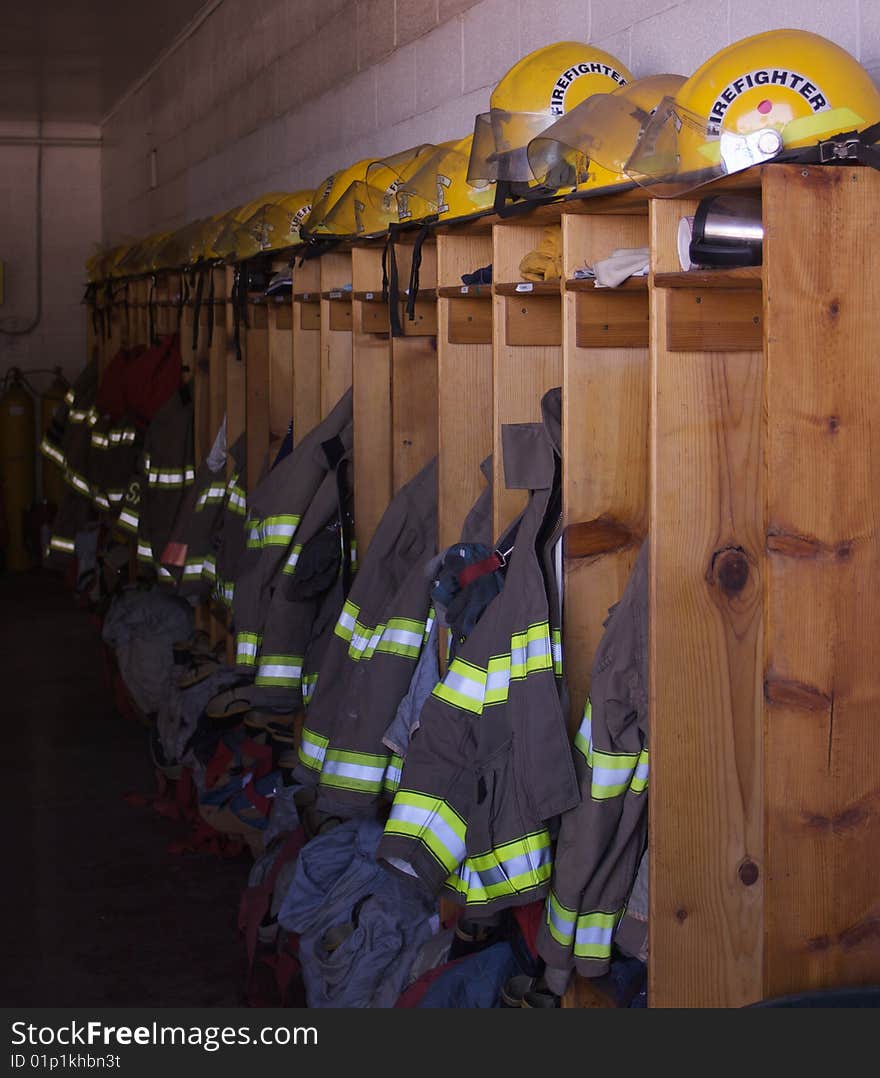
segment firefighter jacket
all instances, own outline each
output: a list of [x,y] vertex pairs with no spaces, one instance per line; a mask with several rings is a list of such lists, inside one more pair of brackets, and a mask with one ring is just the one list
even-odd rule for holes
[[187,491],[168,541],[161,555],[162,563],[176,579],[181,596],[208,599],[213,589],[215,564],[207,562],[213,555],[215,538],[221,528],[224,508],[228,495],[225,440],[221,443],[222,427],[213,448],[197,470],[194,483]]
[[609,969],[612,943],[634,883],[645,848],[647,832],[648,737],[647,625],[648,621],[648,546],[644,543],[621,600],[611,611],[592,668],[591,694],[573,748],[582,802],[562,817],[552,884],[538,936],[538,948],[549,969],[569,970],[573,968],[586,977],[602,976]]
[[558,816],[578,804],[579,795],[558,684],[559,658],[554,649],[548,588],[556,583],[545,579],[541,546],[555,535],[554,500],[560,476],[561,396],[559,389],[548,392],[542,403],[544,423],[505,426],[502,439],[507,487],[531,491],[525,511],[497,547],[504,552],[514,534],[504,585],[464,640],[460,640],[446,674],[423,706],[419,728],[412,738],[378,854],[388,867],[408,874],[434,895],[447,887],[474,917],[532,901],[546,894],[552,872],[551,833]]
[[247,534],[245,525],[247,514],[247,491],[246,487],[247,467],[246,438],[242,434],[229,451],[230,461],[227,466],[228,478],[226,484],[226,492],[219,527],[214,534],[211,553],[206,556],[203,567],[203,576],[211,583],[214,597],[231,609],[233,602],[236,578],[246,550]]
[[92,492],[88,477],[90,465],[91,431],[98,418],[94,405],[97,392],[97,368],[92,362],[83,370],[64,398],[64,409],[41,444],[41,452],[61,467],[69,489],[54,519],[47,552],[47,565],[52,566],[57,558],[65,559],[75,555],[75,535],[91,518]]
[[159,561],[167,543],[187,491],[195,479],[193,455],[193,403],[187,386],[169,397],[156,413],[147,431],[144,442],[142,491],[137,533],[137,557],[141,565],[156,570],[160,582],[173,583],[173,576]]
[[126,416],[116,419],[106,414],[100,416],[91,431],[89,478],[93,503],[100,512],[116,516],[120,511],[129,481],[136,468],[142,440],[134,424]]
[[380,799],[395,788],[401,762],[383,744],[383,736],[406,693],[433,622],[430,600],[430,578],[424,570],[436,551],[438,486],[436,457],[394,497],[378,526],[328,642],[302,734],[296,780],[317,789],[317,809],[347,818],[378,813]]
[[303,516],[331,469],[321,443],[340,437],[348,448],[352,441],[352,392],[349,388],[324,421],[302,439],[291,454],[270,470],[249,497],[247,523],[247,548],[235,581],[233,616],[235,631],[235,663],[242,673],[253,673],[259,664],[265,619],[276,577],[293,574],[301,547],[297,535]]
[[69,439],[77,428],[87,421],[91,407],[94,403],[97,381],[97,369],[95,363],[90,363],[78,375],[73,385],[69,387],[62,402],[55,408],[49,427],[43,437],[40,446],[40,454],[53,461],[65,474],[67,465],[66,453]]
[[[299,525],[293,544],[272,587],[265,620],[255,682],[261,688],[277,691],[280,706],[287,710],[299,710],[315,683],[315,676],[304,683],[305,658],[320,616],[338,618],[350,581],[350,552],[348,548],[352,519],[352,494],[349,483],[351,455],[351,427],[349,423],[337,438],[324,442],[320,449],[325,455],[328,471]],[[322,610],[326,601],[334,605]]]

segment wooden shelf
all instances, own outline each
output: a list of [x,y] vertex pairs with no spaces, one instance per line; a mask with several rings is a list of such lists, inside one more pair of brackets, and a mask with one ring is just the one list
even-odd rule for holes
[[519,297],[533,295],[544,296],[561,295],[561,283],[558,279],[554,281],[538,282],[523,282],[499,283],[494,285],[494,291],[498,295]]
[[292,297],[295,302],[306,303],[319,303],[321,298],[321,292],[295,292]]
[[321,299],[337,302],[351,302],[353,297],[353,292],[349,290],[337,289],[326,290],[320,293]]
[[[416,296],[417,301],[436,301],[438,294],[438,290],[435,288],[426,288],[422,289],[419,289]],[[409,289],[401,290],[401,296],[409,298]]]
[[438,296],[442,298],[459,299],[480,299],[491,298],[492,292],[492,288],[491,284],[477,284],[475,285],[443,286],[437,289]]
[[373,291],[359,291],[352,293],[354,299],[360,302],[387,305],[388,299],[387,295],[383,296],[381,289]]
[[758,290],[762,289],[762,266],[717,270],[708,270],[668,273],[658,273],[654,275],[654,286],[660,288],[715,288],[733,290],[751,289]]
[[647,275],[629,278],[616,287],[596,287],[595,279],[587,278],[578,278],[568,279],[565,283],[565,290],[571,292],[585,292],[589,293],[600,292],[604,294],[612,294],[622,292],[648,292],[648,280]]

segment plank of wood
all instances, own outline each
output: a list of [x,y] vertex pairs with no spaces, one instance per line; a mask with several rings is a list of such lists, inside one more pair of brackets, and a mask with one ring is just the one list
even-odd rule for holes
[[269,440],[273,457],[285,437],[293,415],[292,304],[288,298],[283,304],[270,303],[268,309],[269,412]]
[[438,409],[439,443],[439,541],[442,550],[460,540],[464,520],[485,485],[479,466],[492,452],[493,435],[491,402],[493,372],[491,344],[463,344],[451,341],[451,329],[444,331],[451,319],[450,308],[455,301],[440,300],[440,334],[438,338],[438,364],[439,386]]
[[[493,394],[494,400],[493,447],[494,496],[493,501],[494,533],[497,538],[522,510],[527,500],[526,492],[505,487],[501,436],[502,426],[508,423],[535,422],[541,420],[541,400],[547,389],[562,385],[562,348],[545,345],[511,345],[507,336],[507,305],[517,303],[515,299],[496,295],[493,299]],[[497,273],[508,272],[513,275],[522,257],[540,243],[544,228],[504,223],[493,228],[493,265]],[[533,297],[527,302],[556,304],[557,331],[561,341],[561,300],[553,297]]]
[[364,555],[379,523],[392,498],[392,438],[391,343],[389,338],[367,333],[354,335],[353,346],[354,475],[355,507],[355,528],[360,556]]
[[352,303],[339,300],[330,299],[329,294],[341,291],[341,286],[352,281],[352,253],[329,252],[320,258],[321,300],[321,327],[320,331],[321,347],[321,418],[326,417],[352,383]]
[[300,302],[296,301],[295,306],[299,311],[299,326],[302,331],[320,331],[321,325],[321,309],[319,301],[308,301]]
[[436,299],[420,299],[416,301],[413,311],[413,319],[410,320],[405,303],[401,304],[400,319],[405,336],[437,336],[437,308]]
[[[767,569],[764,719],[766,753],[765,996],[797,990],[877,983],[880,978],[880,899],[878,895],[877,852],[880,847],[880,760],[875,748],[880,682],[876,643],[880,627],[874,584],[880,577],[880,475],[875,464],[880,450],[880,388],[876,375],[877,316],[880,282],[870,270],[880,179],[872,169],[780,167],[766,172],[764,185],[767,358]],[[816,257],[816,251],[846,250],[845,259]]]
[[762,348],[763,334],[762,293],[750,290],[722,291],[707,289],[681,290],[670,290],[667,302],[670,314],[667,326],[667,347],[669,351],[713,352],[754,351]]
[[248,490],[253,491],[266,466],[269,451],[270,435],[270,372],[268,310],[265,305],[251,305],[249,311],[249,323],[246,333],[246,415]]
[[683,272],[657,273],[654,277],[654,287],[671,288],[716,288],[726,290],[756,290],[760,292],[762,288],[762,266],[700,271],[694,270]]
[[[211,313],[206,301],[202,308],[200,331],[200,347],[206,348],[209,368],[210,394],[210,440],[214,440],[226,413],[226,319],[225,304],[214,304],[213,315],[213,328],[210,328]],[[214,283],[215,297],[224,296],[225,272],[221,269],[212,269]]]
[[[573,734],[580,724],[591,683],[592,661],[603,635],[608,608],[619,600],[647,527],[649,392],[650,370],[647,340],[627,333],[608,333],[605,340],[583,339],[583,307],[607,305],[609,319],[621,308],[639,308],[647,329],[648,291],[634,290],[605,297],[603,289],[592,294],[567,290],[563,303],[563,461],[564,581],[563,636],[566,676],[570,697],[569,728]],[[615,248],[647,246],[647,219],[641,216],[567,216],[563,217],[563,261],[567,277],[581,264],[607,257]]]
[[[762,646],[764,449],[762,419],[764,364],[762,351],[723,353],[669,351],[670,290],[654,288],[652,292],[652,397],[650,534],[650,697],[651,751],[649,996],[652,1006],[743,1006],[762,995],[763,891]],[[661,245],[674,241],[681,204],[657,199],[651,206],[652,247],[668,258]]]
[[575,304],[576,318],[576,330],[575,343],[578,348],[630,348],[647,349],[649,341],[649,308],[647,291],[624,291],[620,293],[610,289],[578,293]]
[[488,295],[478,301],[458,298],[448,300],[446,308],[446,336],[449,343],[456,345],[492,345],[492,301]]
[[429,337],[401,337],[392,340],[392,473],[394,494],[416,475],[438,452],[438,368],[436,339]]
[[558,295],[544,296],[504,297],[495,301],[502,304],[507,346],[520,346],[559,347],[562,342],[561,311],[561,301]]

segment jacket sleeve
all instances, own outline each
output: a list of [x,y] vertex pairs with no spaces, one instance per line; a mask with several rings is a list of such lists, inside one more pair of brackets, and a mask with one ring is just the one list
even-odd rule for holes
[[566,969],[574,967],[585,977],[601,976],[609,969],[612,943],[632,888],[646,844],[648,768],[649,764],[647,710],[647,573],[645,556],[640,557],[623,599],[614,609],[594,663],[591,693],[575,743],[575,762],[582,794],[581,804],[562,817],[552,884],[539,937],[539,949],[549,968]]

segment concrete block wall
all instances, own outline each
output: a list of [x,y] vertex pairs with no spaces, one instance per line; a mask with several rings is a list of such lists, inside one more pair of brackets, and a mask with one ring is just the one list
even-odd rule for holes
[[[0,307],[0,375],[13,365],[24,369],[61,367],[70,379],[83,367],[85,352],[85,319],[80,302],[83,296],[84,262],[93,252],[101,232],[101,154],[98,128],[89,125],[45,124],[43,137],[92,140],[92,145],[48,146],[43,149],[42,315],[35,329],[24,336],[7,332],[27,329],[35,318],[37,303],[37,264],[35,246],[37,148],[25,142],[36,137],[38,128],[31,124],[0,124],[0,255],[5,267],[5,295]],[[33,380],[38,389],[47,387],[52,378],[39,376]],[[27,141],[18,145],[7,144],[10,138]]]
[[[517,59],[542,44],[567,39],[592,41],[618,57],[638,76],[665,71],[688,74],[724,45],[761,30],[787,26],[814,30],[843,45],[878,78],[880,74],[880,0],[779,0],[772,5],[763,0],[311,0],[223,0],[174,53],[166,57],[139,88],[124,99],[105,121],[102,181],[104,240],[114,242],[167,228],[240,204],[264,192],[316,187],[328,173],[361,159],[469,134],[475,114],[486,109],[492,86]],[[150,150],[157,152],[158,185],[150,190]]]

